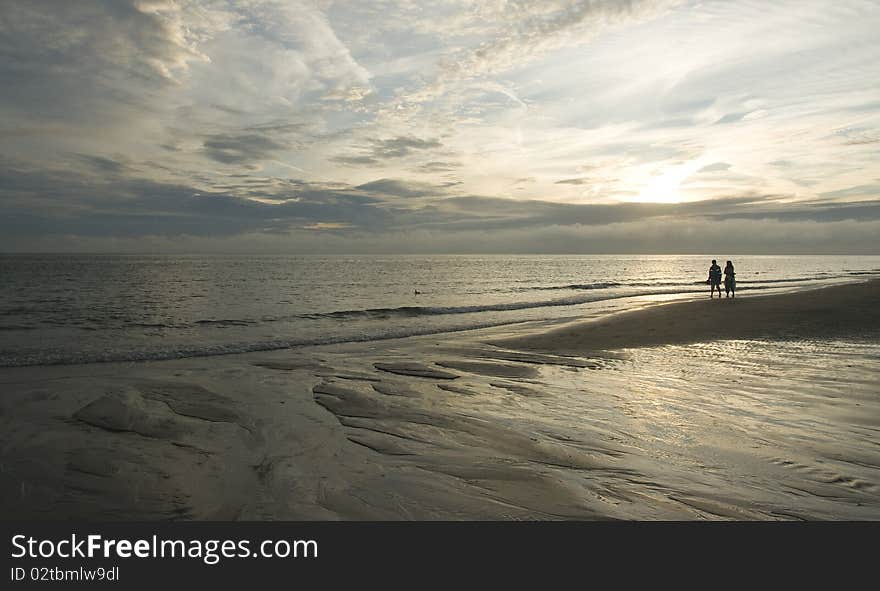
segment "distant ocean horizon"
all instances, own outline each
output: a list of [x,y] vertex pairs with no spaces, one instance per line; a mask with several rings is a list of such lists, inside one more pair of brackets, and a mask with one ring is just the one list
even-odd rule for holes
[[[13,366],[155,360],[274,350],[307,345],[373,340],[456,331],[525,322],[563,320],[598,311],[625,308],[627,298],[683,298],[709,291],[704,281],[712,258],[725,262],[719,255],[348,255],[0,254],[0,366]],[[880,276],[880,255],[730,255],[737,269],[737,288],[742,295],[802,289]]]

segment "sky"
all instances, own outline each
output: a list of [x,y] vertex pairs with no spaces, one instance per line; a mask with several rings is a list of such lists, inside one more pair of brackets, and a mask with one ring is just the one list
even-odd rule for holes
[[559,253],[620,253],[880,253],[880,1],[481,0],[345,0],[0,0],[0,252]]

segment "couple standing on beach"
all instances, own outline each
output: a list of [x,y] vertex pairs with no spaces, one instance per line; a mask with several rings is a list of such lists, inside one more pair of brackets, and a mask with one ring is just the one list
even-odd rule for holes
[[[710,300],[714,295],[715,289],[717,288],[720,300],[721,294],[721,283],[722,269],[718,266],[717,261],[713,259],[712,264],[709,269],[709,277],[707,281],[710,285]],[[731,293],[735,297],[735,273],[733,263],[728,259],[723,273],[725,277],[724,282],[726,297],[731,297]]]

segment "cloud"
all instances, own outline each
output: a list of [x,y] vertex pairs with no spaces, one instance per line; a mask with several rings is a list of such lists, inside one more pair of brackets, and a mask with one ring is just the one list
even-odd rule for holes
[[854,186],[842,189],[820,193],[820,196],[824,198],[837,198],[858,197],[862,197],[866,196],[875,198],[880,197],[880,183],[872,183],[874,184],[869,184]]
[[0,22],[0,77],[3,81],[4,97],[0,105],[4,117],[25,114],[28,118],[46,117],[68,121],[72,115],[92,119],[124,115],[123,108],[149,108],[160,92],[179,83],[193,62],[207,59],[195,47],[194,40],[173,2],[142,2],[135,0],[82,0],[75,3],[63,1],[17,2],[7,0],[2,3],[3,18]]
[[226,164],[235,164],[248,163],[265,159],[271,157],[273,153],[284,149],[285,145],[279,143],[264,135],[253,133],[239,135],[225,134],[217,134],[209,136],[202,142],[206,155],[213,160]]
[[371,152],[377,158],[401,158],[420,150],[424,150],[441,147],[443,145],[436,139],[431,139],[425,140],[413,137],[397,137],[384,140],[373,140]]
[[[567,204],[533,200],[515,201],[499,197],[449,195],[447,187],[386,178],[356,186],[231,174],[228,186],[207,191],[199,187],[115,176],[72,174],[66,170],[29,172],[15,166],[4,166],[0,181],[0,250],[90,247],[137,243],[206,247],[216,238],[248,250],[248,244],[295,245],[305,251],[390,251],[413,248],[409,240],[420,235],[419,251],[458,252],[587,252],[704,251],[706,225],[722,223],[736,227],[736,233],[721,232],[713,247],[726,242],[732,252],[755,252],[771,247],[781,252],[815,252],[825,250],[864,252],[871,249],[866,237],[880,225],[880,201],[843,203],[783,203],[790,196],[753,194],[682,204],[619,203],[615,204]],[[258,200],[265,192],[275,200]],[[316,237],[334,235],[330,243]],[[794,229],[813,233],[799,236]],[[254,236],[276,236],[270,240]]]
[[[67,236],[81,244],[113,240],[207,245],[223,238],[245,246],[244,235],[261,244],[297,244],[306,249],[393,248],[393,240],[415,231],[439,249],[557,249],[602,248],[598,237],[606,235],[615,248],[669,248],[690,243],[660,227],[682,230],[731,219],[750,228],[778,228],[800,249],[808,248],[789,229],[815,230],[830,250],[835,242],[858,251],[853,241],[875,222],[880,173],[876,156],[880,109],[873,83],[880,75],[880,49],[875,42],[880,5],[862,0],[740,3],[651,0],[489,0],[485,2],[382,0],[372,3],[313,2],[309,0],[102,0],[19,2],[0,0],[0,204],[1,248],[39,243],[40,236]],[[683,204],[619,203],[615,200],[653,195]],[[626,228],[652,236],[625,243],[620,233]],[[761,245],[779,244],[763,234]]]
[[409,182],[393,179],[380,179],[357,186],[359,190],[385,197],[402,197],[406,198],[421,197],[443,194],[446,192],[444,187],[415,182]]
[[0,101],[0,123],[14,123],[27,131],[29,139],[14,145],[0,136],[0,151],[60,162],[74,152],[102,157],[106,152],[123,153],[132,161],[147,160],[163,164],[181,179],[192,176],[201,154],[223,164],[251,164],[302,144],[285,138],[307,129],[314,134],[323,124],[323,113],[315,107],[325,95],[344,95],[351,105],[369,94],[369,76],[335,35],[323,11],[311,2],[264,0],[183,0],[179,1],[105,0],[14,2],[4,0],[0,34],[0,81],[5,89]]
[[431,161],[420,165],[418,169],[423,172],[427,173],[448,172],[452,172],[462,167],[462,164],[458,162],[436,161]]
[[[392,222],[393,208],[389,209],[378,196],[347,186],[268,179],[260,184],[244,183],[227,187],[206,189],[191,185],[157,182],[149,179],[86,175],[73,173],[67,170],[33,171],[5,167],[0,176],[0,231],[10,240],[19,240],[29,235],[53,234],[116,237],[200,235],[205,236],[232,236],[254,231],[283,232],[295,227],[325,222],[380,231]],[[268,187],[275,201],[260,200]]]
[[739,113],[730,113],[725,115],[719,119],[715,123],[716,125],[720,125],[740,122],[749,114],[745,112],[741,112]]
[[381,164],[380,160],[371,156],[337,156],[330,159],[334,162],[345,165],[356,166],[377,166]]
[[372,166],[379,165],[388,160],[400,159],[423,151],[441,148],[443,144],[437,139],[423,139],[411,136],[401,136],[385,139],[372,139],[368,141],[368,146],[361,150],[359,154],[335,156],[332,160],[341,164],[357,166]]
[[353,225],[345,223],[333,222],[316,222],[301,227],[302,229],[322,231],[342,230],[354,227]]
[[[704,239],[706,220],[689,219],[672,221],[653,220],[596,226],[550,226],[528,229],[513,228],[501,231],[410,229],[375,233],[306,229],[299,229],[284,233],[250,232],[235,236],[185,235],[172,237],[164,235],[113,238],[56,234],[44,236],[42,240],[23,239],[15,244],[24,252],[106,252],[111,245],[115,252],[206,252],[261,253],[296,252],[305,254],[396,253],[487,253],[510,254],[525,253],[570,254],[670,252],[681,254],[705,254],[707,247]],[[711,250],[733,256],[742,255],[830,253],[877,254],[869,246],[870,240],[880,232],[880,221],[851,221],[820,224],[813,222],[783,222],[768,220],[743,222],[736,233],[721,233],[714,238]],[[0,246],[8,241],[0,236]]]
[[712,164],[704,166],[697,171],[698,173],[713,172],[720,172],[727,171],[731,168],[731,164],[723,162],[717,162]]
[[654,17],[677,3],[672,1],[654,0],[611,0],[604,2],[596,2],[588,0],[570,1],[555,1],[536,3],[524,0],[492,5],[481,16],[500,25],[490,41],[482,43],[475,49],[456,56],[447,63],[445,79],[456,78],[467,78],[505,70],[515,66],[524,58],[529,58],[566,46],[586,43],[596,31],[615,23]]
[[78,158],[95,170],[101,172],[108,174],[118,174],[123,172],[127,169],[127,165],[123,161],[100,156],[85,154],[77,154]]

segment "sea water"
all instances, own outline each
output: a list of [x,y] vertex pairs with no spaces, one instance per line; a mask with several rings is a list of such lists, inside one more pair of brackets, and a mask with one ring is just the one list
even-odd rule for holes
[[[634,296],[685,298],[707,293],[706,274],[713,257],[723,266],[726,259],[720,255],[482,256],[416,256],[2,255],[0,259],[0,366],[82,363],[180,358],[277,349],[313,344],[368,340],[469,329],[529,321],[574,318]],[[739,297],[852,281],[880,275],[880,256],[734,256]]]

